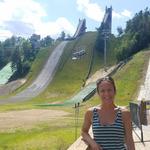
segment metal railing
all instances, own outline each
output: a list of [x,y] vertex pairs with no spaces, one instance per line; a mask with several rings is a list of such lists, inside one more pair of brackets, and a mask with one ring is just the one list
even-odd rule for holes
[[[130,105],[129,103],[131,115],[133,125],[133,129],[135,133],[141,141],[142,142],[144,142],[143,133],[142,125],[148,125],[147,112],[147,105],[150,104],[150,101],[141,101],[140,103],[130,102]],[[140,130],[140,137],[135,130],[135,128],[139,128]]]

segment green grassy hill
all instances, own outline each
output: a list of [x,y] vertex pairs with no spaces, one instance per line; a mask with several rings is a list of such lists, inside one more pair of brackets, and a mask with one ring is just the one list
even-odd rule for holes
[[46,62],[49,56],[52,52],[53,50],[59,43],[57,42],[56,44],[50,47],[41,48],[39,52],[36,57],[36,58],[33,63],[31,67],[30,71],[26,77],[27,80],[25,84],[24,84],[19,88],[15,90],[12,94],[14,95],[19,92],[21,91],[31,84],[36,78],[42,69]]
[[[112,76],[114,78],[116,85],[117,90],[116,97],[116,104],[122,106],[128,106],[130,101],[137,101],[137,99],[138,93],[140,89],[140,85],[144,82],[145,76],[147,69],[150,57],[150,49],[139,52],[132,57],[127,63]],[[89,106],[96,105],[100,103],[100,101],[97,96],[96,94],[95,96],[91,98],[91,102],[86,102],[90,104]]]
[[[34,98],[31,102],[32,103],[62,101],[63,101],[69,98],[80,90],[89,72],[90,64],[93,63],[90,75],[94,73],[98,70],[104,67],[104,55],[94,48],[97,36],[97,32],[88,32],[76,39],[68,42],[67,46],[66,46],[62,55],[55,75],[52,82],[50,84],[44,92],[43,92],[38,96]],[[31,70],[27,77],[27,81],[23,86],[16,90],[13,94],[15,94],[26,88],[35,79],[46,62],[47,59],[53,50],[59,43],[56,44],[56,45],[52,47],[48,47],[40,50],[31,68]],[[115,64],[116,62],[116,47],[118,44],[118,42],[114,36],[112,34],[111,38],[107,42],[107,66],[111,66]],[[78,50],[83,49],[86,51],[86,54],[81,57],[81,58],[76,60],[72,60],[72,53],[76,51],[80,51]]]
[[[60,60],[56,73],[52,81],[44,92],[43,92],[38,96],[34,98],[30,101],[28,102],[24,102],[31,105],[36,103],[55,102],[61,102],[71,97],[75,94],[81,89],[84,82],[87,76],[89,69],[90,64],[93,58],[93,65],[92,67],[91,74],[98,70],[99,69],[103,68],[104,64],[102,63],[104,62],[103,55],[96,50],[94,48],[95,43],[97,36],[97,32],[88,32],[83,35],[77,39],[68,42],[67,46],[65,47],[64,52],[61,57]],[[57,45],[54,46],[54,47],[42,49],[40,51],[32,66],[31,70],[27,77],[28,80],[27,80],[26,84],[13,93],[14,94],[22,90],[32,83],[32,81],[36,78],[43,66],[45,64],[48,57],[53,50]],[[114,36],[111,36],[111,37],[107,45],[107,66],[115,65],[116,61],[116,54],[117,50],[116,47],[118,46],[118,42]],[[127,84],[123,83],[122,78],[127,78],[126,76],[122,75],[121,81],[117,81],[117,85],[119,86],[119,90],[121,89],[121,92],[119,91],[119,95],[120,95],[117,99],[121,100],[123,104],[127,105],[127,102],[123,102],[125,98],[129,100],[134,98],[131,95],[136,92],[135,88],[137,88],[138,82],[131,87],[129,87],[133,90],[129,92],[123,92],[126,90],[122,89],[124,85],[128,86]],[[72,60],[72,53],[81,49],[85,49],[86,53],[86,54],[81,57],[82,58],[76,60]],[[135,75],[130,77],[130,81],[132,81],[131,78],[136,79],[135,76],[139,77],[140,76],[136,75],[140,73],[135,74],[134,70],[131,70],[131,74]],[[137,61],[138,61],[143,60],[142,58],[138,58]],[[125,73],[129,73],[126,68],[124,72]],[[116,79],[119,79],[120,77],[121,76],[117,75]],[[140,64],[142,65],[138,67],[140,72],[141,66],[144,64]],[[93,57],[92,56],[93,50],[94,50],[94,57]],[[144,55],[143,57],[149,57],[145,55]],[[127,86],[125,89],[129,89]],[[134,64],[138,63],[140,62],[134,62],[136,63]],[[137,81],[139,80],[135,80],[135,82]],[[134,66],[137,67],[137,65]],[[127,96],[122,96],[125,95]]]
[[[88,32],[84,34],[84,35],[77,39],[69,42],[65,48],[64,52],[60,60],[59,67],[58,65],[57,71],[53,80],[46,90],[37,97],[32,100],[35,102],[44,102],[49,101],[47,102],[59,101],[63,101],[68,98],[70,97],[80,90],[88,74],[90,65],[93,58],[93,64],[91,72],[91,74],[95,72],[97,70],[101,68],[103,68],[103,54],[100,53],[94,49],[96,39],[97,37],[97,32]],[[108,66],[114,65],[116,62],[115,54],[115,50],[113,47],[115,46],[115,42],[113,36],[108,45],[107,51],[108,55],[107,56]],[[72,53],[81,49],[85,49],[86,53],[86,54],[81,57],[82,58],[76,60],[72,60]],[[94,57],[92,57],[93,51],[94,50]]]
[[[70,114],[68,118],[56,119],[45,122],[41,124],[36,125],[31,129],[27,129],[21,128],[23,129],[13,130],[14,131],[8,133],[4,131],[0,133],[1,140],[0,143],[0,149],[5,149],[7,148],[8,150],[15,149],[26,149],[30,148],[31,150],[44,149],[59,150],[57,149],[66,150],[68,146],[75,141],[75,117],[74,119],[75,113],[75,109],[72,107],[68,107],[64,106],[66,107],[45,107],[42,109],[49,109],[64,110],[68,112],[70,112]],[[141,82],[142,82],[144,78],[143,76],[145,73],[150,55],[150,51],[144,51],[137,53],[130,61],[113,76],[117,85],[117,91],[116,100],[118,105],[128,105],[128,102],[132,100],[136,100],[137,91],[139,90],[139,86]],[[91,107],[100,103],[100,101],[95,93],[95,96],[81,105],[79,112],[78,128],[77,132],[77,136],[80,136],[80,132],[83,120],[84,114],[87,108]],[[19,106],[16,107],[19,108]]]

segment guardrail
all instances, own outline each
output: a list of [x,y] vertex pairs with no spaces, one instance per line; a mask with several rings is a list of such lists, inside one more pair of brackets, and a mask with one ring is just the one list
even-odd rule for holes
[[150,100],[145,101],[146,103],[146,105],[150,105]]
[[[135,133],[139,138],[141,141],[142,142],[144,141],[143,136],[143,132],[142,125],[148,125],[147,114],[147,107],[145,106],[150,105],[150,101],[140,101],[140,103],[138,103],[130,102],[129,107],[130,105],[130,109],[133,126],[133,129]],[[141,135],[139,136],[134,129],[136,128],[137,127],[140,129]]]

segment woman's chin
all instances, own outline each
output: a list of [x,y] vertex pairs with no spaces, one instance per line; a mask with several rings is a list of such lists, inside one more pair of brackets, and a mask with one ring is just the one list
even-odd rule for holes
[[113,102],[113,100],[111,99],[104,99],[103,102],[105,103],[112,104]]

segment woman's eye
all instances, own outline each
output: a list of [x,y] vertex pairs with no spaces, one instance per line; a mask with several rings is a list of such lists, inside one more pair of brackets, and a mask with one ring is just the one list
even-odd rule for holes
[[108,89],[108,92],[112,92],[112,89]]
[[105,90],[100,90],[100,93],[108,92],[112,92],[112,89],[109,89]]
[[104,90],[100,90],[100,93],[104,93]]

